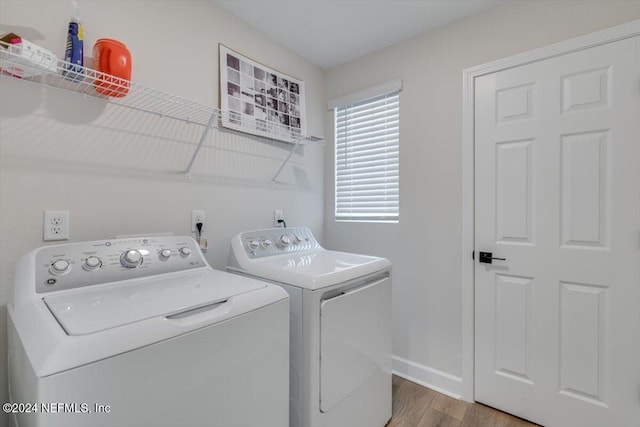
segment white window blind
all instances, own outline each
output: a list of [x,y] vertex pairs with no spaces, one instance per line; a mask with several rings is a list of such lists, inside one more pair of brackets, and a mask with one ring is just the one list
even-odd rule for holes
[[399,90],[389,93],[335,108],[335,212],[336,220],[351,221],[374,221],[397,222],[399,218]]

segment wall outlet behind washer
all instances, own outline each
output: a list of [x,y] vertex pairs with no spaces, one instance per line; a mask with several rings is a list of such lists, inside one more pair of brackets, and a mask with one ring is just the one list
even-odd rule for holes
[[191,215],[192,220],[191,223],[191,229],[192,233],[197,231],[196,224],[198,223],[202,223],[203,225],[203,229],[204,231],[205,215],[205,211],[203,210],[192,210]]
[[274,227],[280,227],[284,226],[282,224],[277,221],[281,220],[284,220],[283,210],[274,210]]
[[70,227],[69,218],[69,211],[61,211],[45,210],[43,216],[43,240],[45,241],[68,240]]

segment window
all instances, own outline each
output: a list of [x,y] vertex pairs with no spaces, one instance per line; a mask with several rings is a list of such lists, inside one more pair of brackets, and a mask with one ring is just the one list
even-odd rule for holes
[[399,87],[393,91],[381,94],[335,108],[335,216],[337,221],[357,221],[398,222],[399,218]]

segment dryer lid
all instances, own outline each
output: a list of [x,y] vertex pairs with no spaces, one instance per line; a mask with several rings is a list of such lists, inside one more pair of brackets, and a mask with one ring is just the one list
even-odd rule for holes
[[238,276],[230,275],[206,268],[198,270],[112,283],[48,296],[43,299],[46,305],[68,335],[81,335],[90,334],[155,317],[166,317],[198,308],[225,301],[231,297],[263,288],[267,285],[258,281],[250,281]]
[[256,277],[262,278],[311,290],[319,289],[387,270],[391,268],[391,263],[385,258],[335,251],[330,251],[322,249],[283,255],[273,256],[255,260],[247,265],[246,272]]

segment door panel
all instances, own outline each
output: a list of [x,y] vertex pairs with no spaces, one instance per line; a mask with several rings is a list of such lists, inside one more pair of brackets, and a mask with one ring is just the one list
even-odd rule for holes
[[561,150],[561,246],[566,247],[574,245],[586,247],[596,247],[605,248],[607,244],[609,222],[608,218],[610,190],[608,183],[608,176],[610,172],[610,167],[608,163],[609,138],[610,130],[599,130],[594,132],[589,132],[570,135],[563,135],[560,142]]
[[547,426],[640,426],[640,220],[640,65],[640,37],[635,37],[480,77],[475,81],[476,251],[492,252],[494,257],[507,259],[486,264],[476,261],[475,278],[476,400]]
[[533,150],[534,140],[527,140],[498,142],[496,146],[496,187],[496,241],[507,243],[517,242],[527,244],[532,244],[532,224],[533,226],[531,176],[533,157]]
[[528,356],[531,346],[530,339],[531,335],[528,330],[531,326],[530,318],[531,312],[531,292],[532,282],[531,278],[496,274],[496,341],[495,352],[497,373],[510,378],[530,384],[531,380],[528,365]]
[[606,386],[608,377],[606,360],[607,356],[606,333],[609,319],[608,308],[608,287],[571,283],[561,283],[560,356],[560,393],[572,397],[585,400],[591,403],[606,405]]

